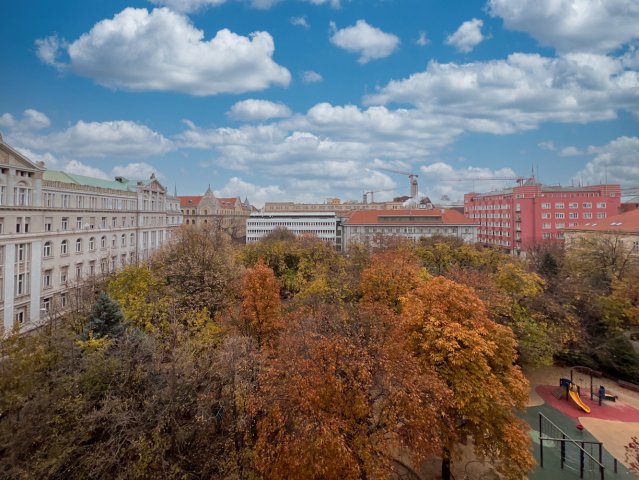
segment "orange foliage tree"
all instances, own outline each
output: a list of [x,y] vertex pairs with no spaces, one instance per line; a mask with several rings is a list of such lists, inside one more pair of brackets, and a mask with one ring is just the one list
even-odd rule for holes
[[265,264],[260,258],[253,268],[247,269],[244,278],[242,290],[241,327],[244,333],[254,337],[260,347],[266,343],[270,343],[275,337],[282,324],[281,316],[280,287],[272,269]]
[[[513,409],[525,407],[528,383],[518,366],[514,365],[516,357],[516,341],[511,329],[490,320],[484,305],[472,289],[442,277],[436,277],[407,295],[403,300],[402,322],[408,334],[408,345],[426,369],[434,369],[452,392],[452,406],[448,414],[457,422],[459,435],[472,435],[476,453],[481,457],[487,457],[496,463],[498,469],[506,478],[519,479],[526,475],[533,462],[529,449],[528,426],[514,415]],[[443,457],[442,474],[445,479],[449,473],[449,455],[458,439],[453,436],[446,443]]]
[[447,405],[448,390],[430,370],[419,368],[419,361],[407,351],[398,339],[397,322],[388,322],[391,310],[378,306],[348,311],[341,307],[329,306],[323,312],[316,308],[303,308],[287,319],[286,326],[275,352],[270,352],[258,380],[259,387],[252,401],[258,419],[256,425],[257,435],[254,450],[254,466],[258,477],[268,479],[337,479],[388,478],[395,458],[407,456],[417,465],[427,456],[441,452],[442,431],[449,424],[442,409]]

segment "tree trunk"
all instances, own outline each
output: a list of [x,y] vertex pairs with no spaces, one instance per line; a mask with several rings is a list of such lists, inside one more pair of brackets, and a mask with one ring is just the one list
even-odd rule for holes
[[443,452],[442,463],[442,480],[451,480],[451,468],[450,470],[451,465],[450,452],[446,447]]

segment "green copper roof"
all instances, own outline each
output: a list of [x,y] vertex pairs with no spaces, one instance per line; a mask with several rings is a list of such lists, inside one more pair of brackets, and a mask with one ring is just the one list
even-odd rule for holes
[[114,180],[107,180],[57,171],[48,170],[44,172],[43,180],[55,181],[93,187],[103,188],[124,191],[135,191],[136,187],[136,183],[125,179],[121,182]]

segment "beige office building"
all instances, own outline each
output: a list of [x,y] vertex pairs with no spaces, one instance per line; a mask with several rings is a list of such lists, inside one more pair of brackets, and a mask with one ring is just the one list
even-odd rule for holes
[[42,163],[34,163],[5,143],[0,139],[0,329],[7,331],[17,324],[22,330],[32,328],[47,318],[48,312],[64,310],[68,303],[70,286],[88,277],[110,272],[124,265],[146,259],[170,237],[172,229],[181,224],[182,216],[178,199],[167,195],[167,191],[153,175],[148,181],[131,182],[121,176],[112,181],[47,170]]

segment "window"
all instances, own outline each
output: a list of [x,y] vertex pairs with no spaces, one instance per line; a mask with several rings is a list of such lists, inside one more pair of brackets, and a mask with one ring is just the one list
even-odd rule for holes
[[95,261],[91,261],[89,264],[89,274],[90,276],[94,276],[96,272],[95,271]]
[[112,227],[115,228],[117,227],[117,217],[112,217]]
[[126,247],[126,234],[122,234],[121,237],[121,247]]
[[577,219],[579,218],[579,214],[576,212],[573,212],[569,213],[569,218],[572,219]]
[[62,207],[65,208],[69,208],[70,206],[70,195],[66,194],[62,194]]
[[55,194],[53,193],[45,193],[44,196],[44,203],[46,207],[52,207],[54,206],[55,198]]
[[95,249],[95,237],[91,237],[89,240],[89,251],[94,251]]
[[27,206],[31,203],[29,201],[30,199],[30,191],[28,188],[21,186],[14,188],[14,204],[17,206]]
[[67,217],[63,217],[61,223],[61,228],[63,231],[67,231],[69,228],[69,218]]
[[549,213],[542,213],[542,219],[549,219],[551,218],[551,214]]
[[551,228],[551,224],[549,223],[543,223],[542,225],[542,229],[549,229]]
[[569,208],[572,209],[577,209],[578,207],[578,203],[576,202],[572,202],[569,204]]
[[82,222],[83,218],[81,217],[77,217],[76,228],[78,229],[82,229],[83,221]]
[[62,308],[66,307],[68,303],[68,297],[66,292],[64,292],[60,294],[60,304]]
[[60,250],[61,255],[65,255],[68,254],[68,242],[67,240],[63,240],[61,243]]
[[16,233],[23,233],[21,232],[28,233],[29,231],[30,221],[30,217],[16,217]]
[[551,238],[551,234],[549,233],[542,233],[542,238],[545,239],[549,239]]
[[44,231],[47,232],[51,232],[52,230],[53,218],[51,217],[45,217],[44,222]]
[[565,208],[565,206],[563,202],[559,203],[555,203],[555,208],[557,209],[561,209]]
[[592,208],[592,203],[588,202],[584,202],[582,205],[583,208],[588,208],[588,209]]
[[43,277],[43,288],[48,289],[52,287],[52,271],[50,268],[49,270],[45,270]]
[[592,213],[588,212],[587,212],[583,214],[583,219],[592,219]]
[[0,217],[0,234],[3,234],[4,232],[4,218],[2,217]]
[[16,275],[15,290],[15,295],[18,296],[24,295],[28,293],[28,273],[20,273]]
[[114,235],[112,237],[112,243],[111,241],[112,247],[112,248],[116,248],[117,246],[117,237],[118,236]]
[[102,229],[107,228],[107,217],[101,217],[101,221],[100,225]]
[[0,205],[4,205],[6,201],[5,199],[6,195],[6,187],[4,186],[0,186]]
[[101,249],[105,249],[106,247],[106,236],[102,236],[101,238],[101,242],[100,247]]
[[565,224],[563,223],[556,223],[555,227],[557,228],[555,229],[561,229],[565,228]]
[[76,279],[80,279],[82,275],[82,267],[83,267],[82,263],[77,263],[75,269],[75,273]]
[[84,208],[84,197],[80,195],[76,195],[76,207],[79,208]]
[[17,325],[21,325],[25,322],[26,316],[26,308],[22,307],[24,308],[19,309],[15,314],[15,322]]
[[606,203],[604,202],[598,202],[597,204],[597,208],[606,208]]
[[60,282],[63,286],[64,285],[67,283],[68,273],[68,267],[64,266],[66,267],[62,267],[60,273]]
[[51,241],[48,241],[44,243],[43,251],[43,255],[45,258],[53,256],[52,255],[52,245]]
[[24,262],[27,260],[28,256],[28,244],[24,243],[22,243],[17,245],[16,250],[16,262]]
[[82,239],[78,238],[76,241],[75,246],[75,252],[77,253],[81,253],[82,251]]
[[563,213],[556,213],[555,216],[556,219],[564,219],[564,215],[566,214]]
[[601,212],[597,213],[597,218],[600,219],[605,219],[606,217],[606,213],[604,212]]

